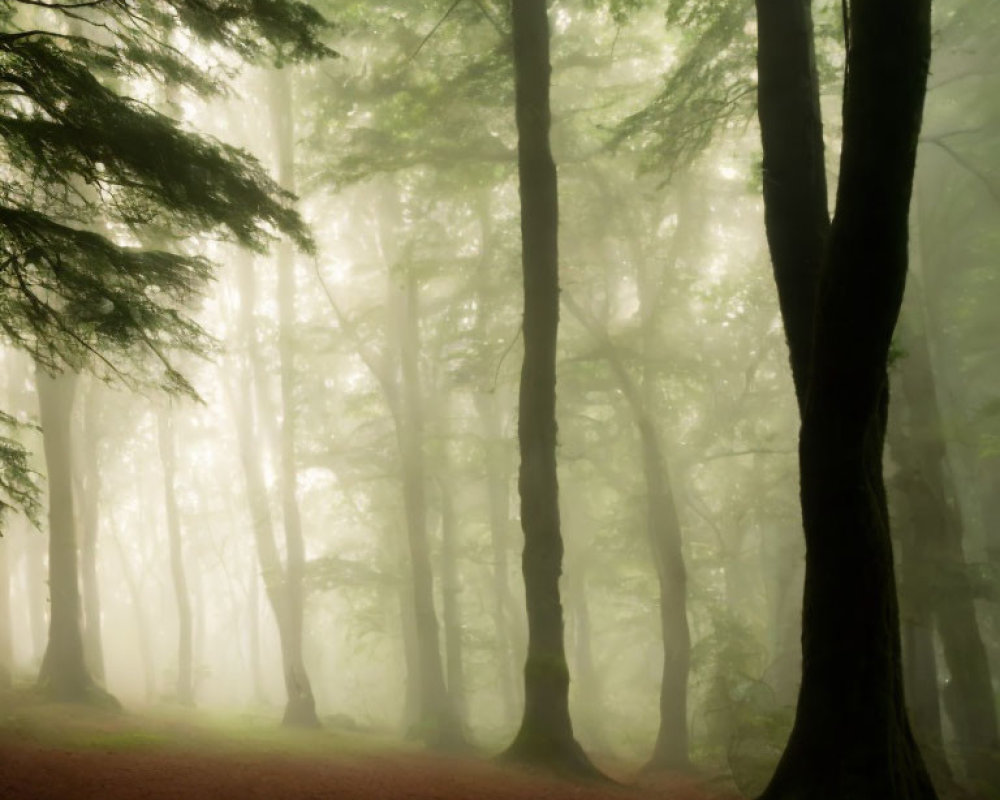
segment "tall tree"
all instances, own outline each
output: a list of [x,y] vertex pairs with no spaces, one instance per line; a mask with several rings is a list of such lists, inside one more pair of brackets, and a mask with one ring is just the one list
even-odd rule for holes
[[296,629],[290,623],[287,565],[283,564],[274,529],[263,465],[260,431],[266,428],[263,384],[266,378],[256,334],[255,317],[256,293],[253,259],[249,253],[241,253],[237,264],[240,300],[238,332],[245,355],[245,362],[238,375],[239,397],[233,398],[239,447],[247,499],[261,576],[278,630],[286,692],[286,706],[283,722],[288,725],[308,727],[318,725],[311,688],[302,659],[301,640],[301,624]]
[[525,704],[520,729],[505,754],[509,758],[540,763],[576,773],[597,772],[574,737],[569,710],[569,674],[565,652],[563,612],[559,586],[564,548],[560,528],[556,455],[556,358],[559,309],[557,173],[550,147],[550,84],[549,29],[546,4],[537,0],[512,0],[513,47],[524,292],[523,328],[524,350],[519,396],[518,437],[521,461],[518,481],[524,542],[522,561],[528,619],[528,648],[524,670]]
[[79,456],[74,466],[76,482],[74,488],[77,492],[80,530],[80,549],[84,647],[88,666],[95,680],[103,685],[105,681],[105,672],[101,618],[100,585],[97,569],[101,487],[99,456],[100,425],[99,398],[101,387],[98,383],[91,381],[83,397],[83,412],[81,416]]
[[171,410],[165,407],[158,410],[157,419],[157,430],[164,485],[164,501],[170,557],[171,576],[178,617],[178,643],[176,701],[182,705],[189,706],[194,704],[192,621],[191,599],[187,584],[183,555],[182,528],[176,494],[176,453],[173,422]]
[[72,475],[72,412],[78,379],[76,374],[68,372],[52,376],[39,369],[36,378],[48,483],[50,623],[48,641],[38,680],[40,688],[54,700],[75,702],[98,701],[113,704],[118,703],[98,687],[90,673],[85,659],[81,620],[82,614]]
[[[312,726],[318,725],[312,688],[303,658],[304,592],[305,551],[298,497],[298,478],[295,442],[296,418],[294,348],[296,288],[294,252],[291,242],[286,240],[279,245],[277,253],[278,287],[280,385],[281,407],[280,438],[280,492],[286,550],[285,579],[287,640],[284,645],[295,673],[294,696],[290,695],[285,714],[285,724]],[[294,130],[292,82],[288,68],[271,73],[269,83],[271,119],[276,149],[278,182],[286,191],[295,192],[294,159]]]
[[[803,670],[793,731],[763,798],[932,798],[936,796],[911,731],[903,694],[898,610],[882,465],[888,398],[887,361],[906,276],[908,212],[930,53],[930,0],[878,2],[858,0],[845,7],[847,54],[843,108],[844,133],[835,214],[828,233],[820,209],[823,161],[809,1],[781,4],[758,0],[760,115],[763,141],[768,234],[802,420],[799,446],[802,513],[807,546],[803,616]],[[808,144],[793,163],[786,149],[799,141]],[[802,239],[793,236],[796,225],[807,226]]]

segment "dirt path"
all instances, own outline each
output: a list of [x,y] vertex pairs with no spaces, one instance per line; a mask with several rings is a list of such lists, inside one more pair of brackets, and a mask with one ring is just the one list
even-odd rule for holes
[[506,769],[490,762],[404,753],[325,758],[314,755],[214,753],[171,751],[111,751],[95,749],[65,749],[7,740],[0,742],[0,797],[4,800],[221,800],[345,800],[349,798],[363,800],[566,800],[636,800],[656,797],[671,800],[724,800],[723,795],[709,794],[695,782],[681,777],[665,778],[638,787],[580,786],[553,778]]

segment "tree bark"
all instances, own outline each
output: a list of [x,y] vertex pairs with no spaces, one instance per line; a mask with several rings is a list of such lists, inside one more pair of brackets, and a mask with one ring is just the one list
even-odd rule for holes
[[[903,694],[899,621],[882,465],[888,401],[887,363],[890,341],[901,302],[907,266],[908,211],[930,51],[930,2],[856,0],[847,10],[849,40],[844,100],[844,131],[836,211],[830,230],[809,343],[798,338],[810,329],[785,318],[802,416],[800,440],[801,498],[806,545],[806,569],[803,617],[803,672],[794,729],[764,798],[930,798],[937,797],[910,729]],[[761,49],[771,51],[782,42],[768,39],[761,25]],[[779,287],[789,282],[776,260],[775,273]],[[808,354],[805,384],[798,358]],[[762,128],[776,121],[762,116]]]
[[194,706],[192,623],[191,603],[185,572],[180,517],[176,496],[175,483],[176,463],[173,428],[170,409],[162,408],[158,412],[158,439],[163,473],[165,510],[170,556],[171,576],[178,616],[178,647],[176,699],[179,704],[186,706]]
[[812,343],[816,296],[830,225],[829,219],[823,134],[810,0],[756,0],[758,35],[758,110],[763,146],[763,186],[765,227],[790,357],[795,390],[800,410],[804,401]]
[[[305,549],[297,493],[297,469],[295,449],[295,429],[296,413],[294,392],[295,384],[294,350],[295,302],[295,262],[291,243],[284,239],[278,246],[277,269],[278,273],[279,349],[282,417],[280,427],[280,487],[286,547],[285,581],[287,625],[286,646],[292,679],[284,720],[287,725],[314,727],[319,725],[310,681],[303,660],[304,593]],[[278,166],[278,183],[286,190],[294,193],[294,135],[292,85],[288,69],[272,72],[270,76],[270,102],[272,125],[275,135]]]
[[558,501],[555,402],[557,334],[559,311],[557,175],[549,144],[550,117],[549,88],[550,81],[549,32],[546,4],[537,0],[512,0],[512,22],[524,292],[524,351],[519,396],[518,436],[521,460],[518,482],[524,543],[522,558],[528,620],[528,651],[524,670],[525,704],[520,730],[506,752],[507,758],[538,763],[560,770],[593,775],[596,771],[574,737],[568,704],[569,674],[565,652],[563,612],[559,586],[563,554]]

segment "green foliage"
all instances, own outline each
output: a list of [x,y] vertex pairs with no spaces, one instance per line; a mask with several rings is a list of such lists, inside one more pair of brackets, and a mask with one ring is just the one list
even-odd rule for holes
[[643,152],[639,163],[644,170],[661,170],[669,174],[686,165],[703,152],[719,131],[748,122],[755,109],[755,86],[754,76],[756,39],[749,24],[754,0],[728,0],[712,4],[683,0],[675,0],[667,5],[666,22],[669,28],[683,31],[677,63],[665,76],[662,89],[646,107],[626,118],[618,127],[611,141],[612,146],[621,147],[628,139],[630,146],[639,146]]
[[0,536],[3,529],[3,515],[9,511],[20,511],[26,515],[33,524],[38,524],[39,506],[34,472],[29,466],[29,453],[17,437],[28,426],[0,410],[0,428],[3,432],[0,436]]
[[[0,17],[0,155],[5,177],[0,190],[0,327],[7,342],[27,352],[46,370],[93,368],[135,386],[152,384],[194,395],[193,389],[171,364],[171,353],[183,349],[204,355],[210,342],[190,314],[212,274],[211,264],[192,250],[191,236],[220,235],[259,250],[281,232],[309,251],[311,238],[291,202],[255,159],[243,151],[189,131],[126,90],[132,80],[168,86],[172,92],[216,93],[223,90],[221,49],[255,61],[282,61],[333,55],[319,38],[327,24],[312,7],[297,0],[149,0],[92,4],[45,5],[26,1],[6,4]],[[0,449],[4,488],[12,502],[29,510],[34,501],[21,451],[11,446]],[[213,56],[218,69],[208,70],[193,59],[199,49]],[[136,246],[155,241],[156,250]]]

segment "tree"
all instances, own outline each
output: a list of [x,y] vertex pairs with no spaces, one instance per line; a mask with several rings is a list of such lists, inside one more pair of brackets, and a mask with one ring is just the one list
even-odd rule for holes
[[[280,485],[282,514],[286,546],[285,582],[287,639],[285,646],[295,670],[294,694],[290,694],[284,720],[287,725],[318,726],[312,687],[302,658],[304,613],[303,579],[305,566],[305,550],[297,491],[298,481],[295,440],[296,415],[295,396],[294,335],[296,291],[294,252],[290,241],[279,244],[277,262],[278,280],[280,390],[282,416],[280,424]],[[295,191],[294,168],[294,132],[292,82],[288,69],[273,72],[268,83],[272,127],[275,139],[279,184],[289,192]]]
[[192,706],[195,700],[193,670],[192,621],[191,599],[188,587],[183,555],[183,544],[180,514],[176,493],[176,455],[174,427],[171,409],[164,407],[157,411],[157,436],[164,481],[164,502],[170,557],[171,578],[178,617],[178,646],[176,699],[181,705]]
[[518,437],[521,461],[518,481],[524,542],[522,560],[528,617],[528,648],[524,670],[525,706],[519,731],[506,752],[508,758],[536,762],[577,773],[597,773],[574,737],[568,706],[569,675],[565,651],[563,615],[559,588],[563,551],[558,502],[555,405],[556,351],[559,310],[557,175],[549,141],[550,115],[549,88],[550,79],[549,32],[546,4],[533,0],[513,0],[512,18],[524,291],[523,337],[524,350],[519,397]]
[[[763,798],[932,798],[936,796],[910,728],[903,693],[898,611],[882,464],[888,402],[887,366],[891,336],[900,307],[907,268],[907,220],[930,53],[930,0],[913,3],[856,1],[846,8],[847,56],[843,105],[844,133],[835,213],[827,234],[824,215],[822,140],[809,2],[802,0],[791,7],[758,0],[760,99],[767,228],[802,422],[799,443],[802,515],[807,549],[803,620],[803,671],[793,732]],[[793,236],[797,224],[806,226],[802,236]]]

